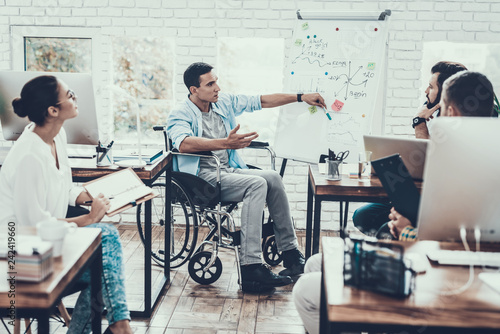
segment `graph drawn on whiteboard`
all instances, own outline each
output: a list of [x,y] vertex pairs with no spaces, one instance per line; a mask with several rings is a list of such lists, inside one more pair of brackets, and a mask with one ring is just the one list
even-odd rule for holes
[[344,145],[350,147],[355,147],[359,146],[362,139],[363,131],[363,125],[367,123],[361,120],[357,119],[357,117],[347,113],[334,113],[332,116],[332,121],[328,123],[327,134],[327,141],[332,145]]

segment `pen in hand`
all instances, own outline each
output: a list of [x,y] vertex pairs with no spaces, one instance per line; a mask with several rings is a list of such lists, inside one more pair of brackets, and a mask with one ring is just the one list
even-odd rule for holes
[[326,109],[327,108],[322,107],[322,108],[324,112],[330,121],[331,120],[332,120],[331,116],[330,115]]
[[[86,201],[82,204],[92,204],[93,201],[91,200],[87,201]],[[110,197],[107,199],[111,200],[115,198],[114,197]]]

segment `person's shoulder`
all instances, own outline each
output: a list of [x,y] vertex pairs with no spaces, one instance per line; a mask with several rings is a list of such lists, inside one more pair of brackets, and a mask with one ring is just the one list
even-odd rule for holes
[[45,157],[43,148],[30,136],[37,136],[33,134],[27,134],[23,136],[18,138],[18,139],[7,155],[2,165],[2,171],[9,171],[16,172],[20,166],[30,166],[34,168],[37,168],[44,163]]
[[193,103],[190,101],[188,97],[186,97],[186,98],[179,102],[175,104],[175,105],[172,110],[171,109],[170,115],[174,115],[190,113],[192,110],[193,109],[192,106]]

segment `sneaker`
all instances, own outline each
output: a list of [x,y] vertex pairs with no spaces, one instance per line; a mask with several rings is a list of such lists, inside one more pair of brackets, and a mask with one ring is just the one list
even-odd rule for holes
[[282,255],[283,259],[283,265],[286,269],[282,270],[279,274],[282,275],[286,275],[291,277],[298,276],[304,273],[305,258],[303,254],[296,248],[295,249],[284,251]]
[[272,289],[276,287],[284,286],[293,283],[291,277],[287,276],[278,275],[272,272],[269,266],[262,264],[253,264],[249,265],[241,266],[242,290],[246,292],[258,292]]

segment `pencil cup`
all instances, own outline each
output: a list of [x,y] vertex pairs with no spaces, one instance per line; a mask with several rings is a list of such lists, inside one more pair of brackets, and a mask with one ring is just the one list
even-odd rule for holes
[[364,177],[369,178],[371,174],[371,162],[370,164],[372,152],[370,151],[363,151],[359,153],[358,158],[358,175],[359,179]]
[[104,167],[109,166],[113,164],[113,161],[112,148],[101,147],[97,147],[96,162],[96,166],[100,167]]
[[342,171],[342,161],[336,160],[325,159],[325,161],[327,165],[327,175],[326,179],[329,180],[339,180],[341,179]]

